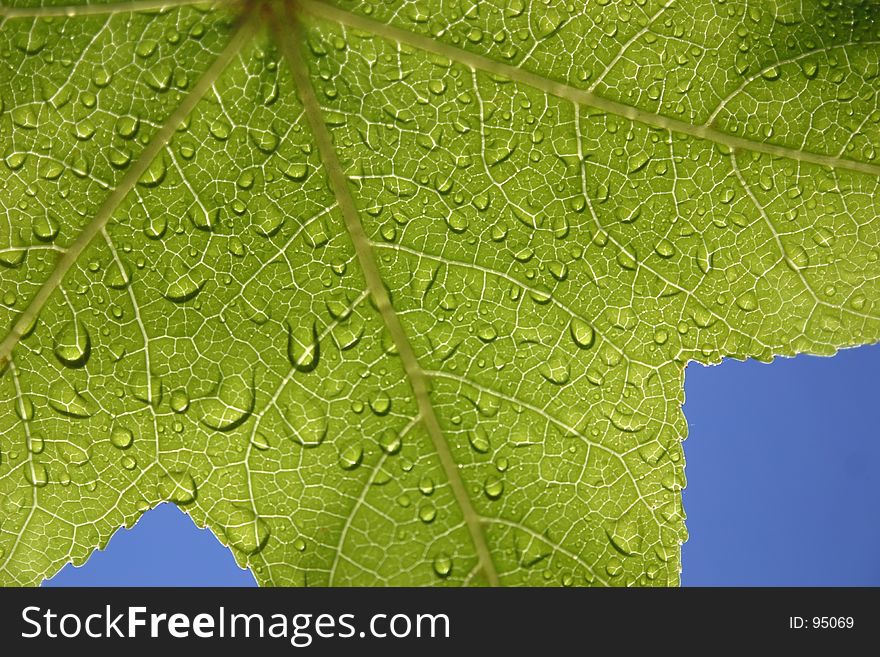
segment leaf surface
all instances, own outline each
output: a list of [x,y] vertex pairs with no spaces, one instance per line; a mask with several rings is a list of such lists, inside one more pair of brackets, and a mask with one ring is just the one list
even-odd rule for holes
[[880,132],[880,8],[873,2],[521,2],[257,2],[197,5],[173,0],[68,5],[20,0],[0,9],[0,141],[6,172],[0,191],[0,505],[0,583],[36,585],[68,562],[81,564],[117,530],[167,500],[215,532],[265,585],[677,585],[684,527],[683,382],[686,362],[815,353],[876,341],[880,332],[878,188]]

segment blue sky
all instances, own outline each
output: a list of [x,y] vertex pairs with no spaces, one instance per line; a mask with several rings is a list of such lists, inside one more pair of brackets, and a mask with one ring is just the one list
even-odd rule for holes
[[[686,378],[686,406],[690,434],[685,446],[688,485],[683,494],[690,539],[683,547],[683,585],[880,585],[880,491],[876,474],[880,460],[880,433],[878,426],[877,374],[880,370],[880,345],[843,351],[833,358],[801,357],[777,360],[772,364],[728,361],[717,367],[689,366]],[[207,531],[199,529],[173,505],[163,505],[145,515],[134,529],[118,531],[104,552],[98,552],[81,568],[66,567],[47,585],[180,585],[253,586],[253,576],[237,567],[230,553]]]

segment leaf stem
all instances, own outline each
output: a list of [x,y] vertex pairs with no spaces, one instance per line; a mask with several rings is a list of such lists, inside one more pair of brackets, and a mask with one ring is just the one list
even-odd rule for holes
[[271,21],[273,33],[290,67],[311,130],[361,267],[372,298],[396,346],[419,409],[421,420],[431,439],[473,542],[481,569],[489,585],[497,587],[500,583],[489,549],[479,515],[474,508],[448,444],[445,439],[430,398],[427,376],[421,367],[398,316],[392,305],[377,265],[376,258],[361,221],[329,132],[323,120],[307,66],[300,49],[304,41],[301,23],[293,7],[286,2],[284,20]]

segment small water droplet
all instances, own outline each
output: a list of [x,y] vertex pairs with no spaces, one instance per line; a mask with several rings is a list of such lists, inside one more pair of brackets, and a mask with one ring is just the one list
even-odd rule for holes
[[200,420],[204,425],[217,431],[229,431],[241,425],[249,418],[253,411],[255,402],[254,392],[243,377],[223,377],[220,382],[215,396],[197,400]]
[[216,120],[210,125],[209,130],[210,134],[218,140],[225,141],[229,136],[231,128],[227,123],[221,120]]
[[219,518],[223,526],[223,533],[228,540],[230,547],[247,555],[256,554],[264,548],[270,537],[270,529],[268,523],[254,513],[251,509],[226,502],[222,502],[213,509],[213,514]]
[[493,342],[497,337],[497,332],[495,328],[491,323],[486,322],[482,322],[477,326],[476,333],[477,337],[482,341],[486,343]]

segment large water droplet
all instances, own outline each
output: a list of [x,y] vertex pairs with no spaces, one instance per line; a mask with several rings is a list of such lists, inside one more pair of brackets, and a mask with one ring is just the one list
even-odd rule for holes
[[317,325],[313,322],[294,325],[288,323],[288,338],[287,351],[289,360],[296,370],[306,373],[314,370],[319,362],[320,350]]
[[182,303],[190,300],[196,296],[201,290],[205,283],[205,280],[196,280],[193,276],[193,274],[188,272],[175,280],[174,282],[170,283],[164,295],[165,298],[176,303]]
[[35,218],[32,226],[34,235],[39,241],[46,242],[51,242],[55,240],[59,233],[59,228],[57,222],[47,213],[42,213]]
[[433,559],[433,568],[438,577],[445,578],[451,574],[453,564],[452,560],[446,553],[440,553]]
[[270,529],[268,523],[254,513],[251,509],[226,502],[217,505],[212,512],[220,521],[223,527],[223,532],[228,540],[231,547],[247,555],[254,555],[264,548],[270,537]]
[[315,400],[311,398],[293,400],[289,402],[285,410],[285,416],[294,433],[290,438],[304,447],[317,447],[324,441],[327,435],[329,422],[326,409]]
[[758,306],[758,302],[756,294],[752,291],[747,291],[736,298],[736,305],[745,312],[756,310]]
[[503,494],[504,488],[504,483],[503,479],[497,476],[489,476],[484,483],[484,492],[487,497],[492,500],[496,500]]
[[54,352],[59,361],[64,365],[71,368],[78,368],[84,366],[88,361],[91,351],[91,344],[89,332],[81,322],[74,320],[67,323],[55,342]]
[[595,336],[593,328],[586,322],[578,318],[574,318],[571,323],[570,328],[571,335],[576,345],[582,348],[589,348],[594,344]]
[[165,474],[160,478],[158,485],[158,490],[161,498],[179,504],[185,504],[195,500],[197,493],[197,486],[192,476],[186,472],[182,472],[172,471]]
[[471,447],[477,452],[482,454],[488,452],[492,446],[487,431],[482,427],[476,427],[476,428],[468,432],[468,437]]
[[398,452],[402,445],[402,441],[398,432],[391,429],[386,429],[381,434],[378,441],[381,448],[387,455],[392,455]]
[[436,518],[437,513],[434,505],[429,503],[424,503],[419,509],[418,514],[421,521],[427,524],[433,522]]
[[95,410],[93,403],[82,396],[70,383],[65,380],[57,380],[49,387],[49,406],[61,414],[73,418],[87,418],[94,414]]
[[342,450],[339,457],[339,465],[345,470],[354,470],[361,464],[363,457],[363,451],[362,447],[359,443],[355,443]]
[[371,409],[376,415],[381,416],[387,415],[390,411],[392,403],[390,398],[386,392],[380,391],[370,400],[369,404]]
[[48,482],[48,472],[46,466],[39,462],[32,461],[24,465],[24,474],[27,481],[33,486],[37,488],[46,486]]
[[117,426],[112,429],[110,437],[111,444],[118,449],[127,449],[133,442],[133,432],[127,428],[121,426]]
[[215,396],[201,399],[197,403],[201,422],[206,426],[218,431],[229,431],[239,426],[247,420],[253,412],[255,401],[254,392],[246,380],[238,376],[223,379],[220,383]]
[[544,362],[539,366],[538,371],[547,381],[556,385],[562,385],[568,382],[570,378],[570,371],[568,363],[565,359],[553,355],[550,359]]

